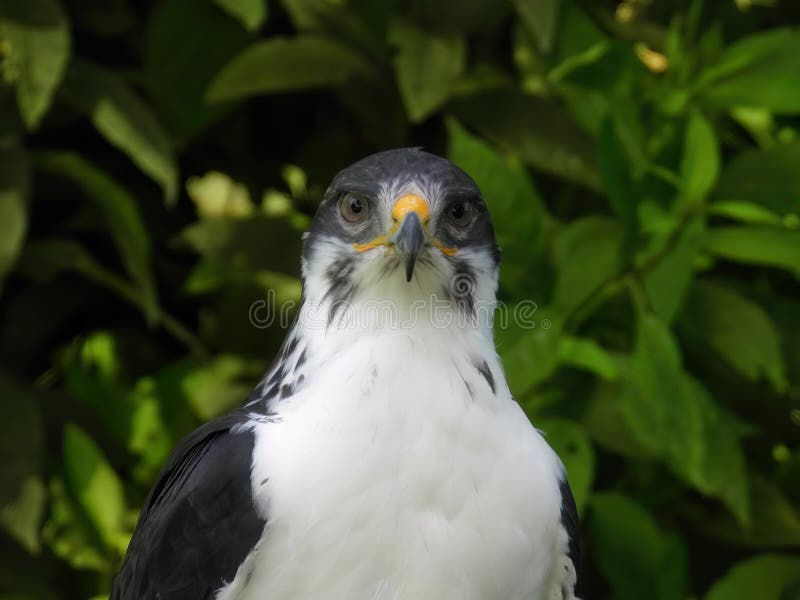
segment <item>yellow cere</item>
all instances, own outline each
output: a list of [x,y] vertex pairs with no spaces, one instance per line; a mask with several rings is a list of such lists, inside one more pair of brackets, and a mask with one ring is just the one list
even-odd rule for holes
[[412,194],[408,194],[398,199],[395,204],[392,210],[392,218],[396,223],[400,223],[407,214],[414,211],[418,216],[422,224],[426,224],[430,218],[430,209],[427,201],[418,195]]

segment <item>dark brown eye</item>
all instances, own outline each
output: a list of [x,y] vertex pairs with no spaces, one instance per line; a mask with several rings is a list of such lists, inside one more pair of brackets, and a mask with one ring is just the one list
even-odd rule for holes
[[341,212],[344,219],[351,223],[361,223],[369,216],[369,201],[365,197],[352,193],[347,193],[342,197],[341,204]]
[[451,220],[454,224],[460,227],[464,227],[470,223],[472,219],[472,211],[470,205],[462,201],[458,201],[452,203],[448,208],[448,212]]

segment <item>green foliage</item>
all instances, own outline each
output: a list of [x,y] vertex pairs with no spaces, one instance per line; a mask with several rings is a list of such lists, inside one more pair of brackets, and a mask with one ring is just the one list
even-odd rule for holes
[[672,599],[684,597],[687,577],[686,550],[680,538],[673,533],[662,530],[649,512],[632,499],[616,492],[597,492],[592,499],[593,518],[589,525],[589,538],[597,553],[598,568],[612,583],[613,597],[623,600],[633,600],[637,598]]
[[758,597],[767,600],[786,598],[795,598],[800,588],[800,558],[793,556],[771,555],[764,555],[735,565],[726,576],[714,585],[704,600],[734,600]]
[[122,483],[103,455],[102,451],[88,435],[73,424],[69,423],[65,426],[62,452],[68,487],[86,514],[107,547],[119,546],[120,535],[125,546],[123,523],[125,507]]
[[54,94],[60,83],[70,56],[70,38],[68,21],[58,0],[35,0],[31,2],[7,2],[0,9],[0,39],[4,41],[2,75],[5,80],[14,87],[20,116],[28,129],[35,129],[51,105]]
[[207,98],[213,102],[235,99],[256,94],[342,85],[361,73],[369,73],[369,67],[364,59],[337,41],[315,36],[298,36],[290,39],[274,38],[255,43],[239,55],[218,74],[209,87]]
[[3,234],[0,238],[0,291],[5,276],[12,267],[20,251],[24,239],[27,222],[26,218],[30,175],[28,153],[22,148],[13,142],[4,147],[0,147],[0,220],[3,224]]
[[796,114],[800,109],[800,82],[796,76],[797,68],[797,54],[800,50],[800,28],[788,27],[749,36],[730,45],[715,63],[699,75],[696,85],[709,100],[725,108],[748,107],[758,107],[779,113]]
[[0,525],[28,551],[35,553],[40,550],[39,527],[45,504],[44,488],[40,475],[42,465],[43,439],[41,416],[32,392],[5,374],[0,374],[0,407],[9,417],[7,428],[0,444],[0,457],[4,466],[0,474],[0,507]]
[[587,598],[795,599],[800,589],[800,159],[800,14],[793,2],[552,0],[401,2],[354,0],[153,0],[4,0],[0,13],[0,410],[0,597],[52,600],[102,598],[109,590],[145,495],[173,445],[191,429],[244,400],[281,341],[299,300],[299,240],[330,178],[345,165],[377,149],[416,144],[453,159],[482,187],[503,252],[496,339],[514,395],[564,460],[583,520]]
[[420,122],[446,102],[464,72],[466,53],[466,44],[464,38],[456,35],[436,35],[430,34],[411,24],[402,20],[392,24],[389,34],[389,40],[397,49],[394,62],[397,78],[397,84],[409,117],[412,122]]
[[266,0],[215,0],[215,3],[221,8],[240,21],[247,30],[256,30],[263,24],[267,17],[268,9]]
[[94,202],[96,210],[105,220],[105,226],[117,248],[128,273],[141,292],[147,316],[152,320],[157,310],[155,286],[151,270],[150,241],[144,224],[139,213],[138,205],[125,188],[121,186],[102,171],[94,167],[76,154],[52,152],[39,155],[38,165],[42,170],[68,179],[76,183],[88,200]]
[[170,140],[148,108],[114,73],[76,59],[69,68],[63,90],[65,95],[79,111],[88,115],[99,132],[112,144],[128,155],[134,163],[162,186],[167,203],[173,203],[177,189],[177,168],[172,154]]

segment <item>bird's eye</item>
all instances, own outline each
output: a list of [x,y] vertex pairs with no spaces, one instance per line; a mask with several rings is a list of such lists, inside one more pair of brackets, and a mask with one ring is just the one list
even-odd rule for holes
[[471,206],[465,202],[461,201],[457,201],[452,203],[448,208],[448,213],[451,221],[456,225],[460,227],[464,227],[470,223],[472,219],[472,213]]
[[363,222],[367,218],[369,214],[370,207],[368,199],[360,195],[352,193],[347,193],[342,198],[340,207],[343,218],[347,221],[355,224]]

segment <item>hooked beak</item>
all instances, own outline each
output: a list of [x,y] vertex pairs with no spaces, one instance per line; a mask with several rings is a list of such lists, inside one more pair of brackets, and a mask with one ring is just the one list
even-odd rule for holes
[[427,200],[415,194],[407,194],[396,201],[392,209],[392,218],[396,227],[399,223],[399,227],[391,240],[404,259],[407,283],[411,281],[415,264],[418,256],[426,244],[426,236],[423,226],[430,220],[430,210]]
[[399,229],[393,238],[395,246],[402,256],[404,261],[406,278],[407,282],[411,281],[416,260],[426,243],[425,235],[419,215],[415,212],[409,212],[403,219]]

